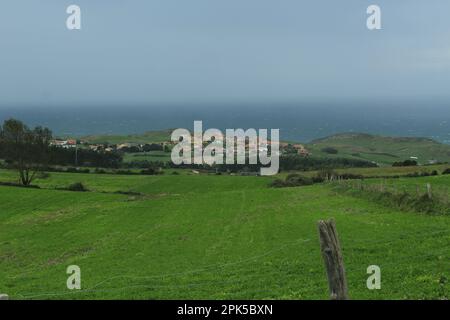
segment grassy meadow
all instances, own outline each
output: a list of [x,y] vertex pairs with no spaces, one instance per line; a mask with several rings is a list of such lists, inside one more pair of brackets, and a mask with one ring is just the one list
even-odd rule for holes
[[[268,188],[272,178],[222,175],[196,175],[187,170],[178,175],[167,174],[155,176],[64,173],[51,173],[49,178],[35,180],[41,189],[0,186],[0,292],[9,294],[11,299],[317,299],[328,299],[327,281],[320,252],[316,224],[319,219],[334,217],[340,234],[351,299],[442,299],[450,297],[450,216],[443,214],[430,215],[397,209],[350,193],[338,192],[329,184],[290,188]],[[449,190],[450,180],[448,176],[392,179],[392,183],[407,184],[425,184],[432,179],[432,183]],[[80,265],[82,290],[71,291],[66,288],[66,268],[70,265]],[[381,266],[382,282],[381,290],[366,289],[367,267],[374,264]],[[74,182],[81,182],[91,191],[77,192],[58,190]],[[14,171],[0,170],[0,181],[15,181]]]

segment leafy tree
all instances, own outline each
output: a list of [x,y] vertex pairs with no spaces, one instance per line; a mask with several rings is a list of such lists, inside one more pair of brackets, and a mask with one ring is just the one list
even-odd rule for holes
[[5,121],[2,127],[0,127],[0,146],[2,157],[9,163],[11,167],[17,170],[19,175],[20,183],[26,186],[30,185],[37,173],[45,168],[49,158],[49,146],[52,135],[51,130],[39,126],[32,129],[29,128],[19,120],[11,119]]

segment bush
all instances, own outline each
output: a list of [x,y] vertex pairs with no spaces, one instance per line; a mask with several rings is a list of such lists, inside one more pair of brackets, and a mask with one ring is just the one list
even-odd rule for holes
[[415,173],[409,173],[404,176],[408,177],[420,177],[420,174],[417,172],[413,172]]
[[293,187],[311,185],[314,183],[313,179],[299,175],[300,174],[293,173],[295,174],[289,174],[284,181],[280,179],[277,179],[271,182],[270,186],[273,187]]
[[270,188],[271,187],[277,188],[286,187],[285,183],[286,182],[281,179],[277,179],[273,180],[270,184]]
[[113,193],[125,195],[138,196],[142,196],[143,194],[139,192],[129,191],[122,191],[120,190]]
[[442,173],[443,175],[450,174],[450,168],[446,168]]
[[364,179],[364,176],[359,174],[345,173],[343,173],[343,174],[339,176],[344,180],[349,180],[360,179]]
[[311,185],[314,183],[312,179],[311,178],[298,175],[299,176],[292,177],[288,177],[286,180],[287,184],[291,186],[300,186]]
[[404,160],[406,161],[395,162],[391,165],[394,167],[412,166],[417,166],[417,161],[413,160]]
[[321,151],[329,154],[337,154],[338,152],[338,150],[332,147],[326,147],[322,149],[321,150]]
[[323,169],[318,171],[316,177],[318,180],[322,180],[323,181],[332,177],[336,177],[338,175],[334,170],[330,169]]
[[71,191],[80,192],[85,192],[89,190],[80,182],[77,182],[72,184],[67,187],[67,190]]
[[157,170],[153,168],[146,168],[148,169],[141,170],[141,174],[146,175],[154,175],[158,174]]
[[285,180],[292,180],[302,177],[300,174],[296,173],[292,173],[288,175],[287,176]]
[[434,170],[431,172],[424,171],[419,173],[419,172],[410,173],[405,175],[405,177],[411,177],[409,178],[420,177],[435,176],[439,174],[436,170]]

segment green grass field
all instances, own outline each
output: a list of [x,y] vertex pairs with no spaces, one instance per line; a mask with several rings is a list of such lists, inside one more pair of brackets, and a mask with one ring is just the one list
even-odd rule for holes
[[[318,220],[332,217],[336,219],[343,249],[351,299],[433,299],[450,298],[450,215],[428,215],[402,211],[362,198],[335,192],[330,185],[322,184],[305,187],[276,189],[267,187],[272,178],[183,174],[179,175],[140,176],[52,173],[50,178],[35,181],[43,189],[30,189],[0,186],[0,293],[8,293],[11,299],[113,299],[328,299],[326,277],[320,252],[316,225]],[[77,264],[81,269],[82,291],[71,291],[66,288],[66,267]],[[367,267],[374,264],[381,267],[382,289],[370,291],[366,287]],[[74,192],[54,190],[78,181],[83,182],[91,192]],[[12,181],[16,178],[13,172],[0,170],[0,181]],[[396,183],[426,183],[427,178],[395,179]],[[450,178],[439,176],[441,187],[450,187]],[[141,197],[113,193],[117,191],[141,192]]]

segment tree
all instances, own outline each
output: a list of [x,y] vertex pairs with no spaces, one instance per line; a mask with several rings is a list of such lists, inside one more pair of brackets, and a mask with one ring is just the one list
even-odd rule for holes
[[406,161],[395,162],[391,165],[394,167],[411,166],[416,166],[418,165],[417,161],[413,160],[404,160]]
[[322,149],[321,150],[321,151],[329,154],[337,154],[338,152],[339,151],[335,148],[331,147],[326,147]]
[[26,186],[30,185],[35,177],[36,173],[45,168],[49,158],[49,146],[52,135],[51,130],[39,126],[32,129],[29,128],[19,120],[10,119],[5,121],[2,127],[0,127],[0,144],[3,157],[12,167],[18,171],[20,183]]

